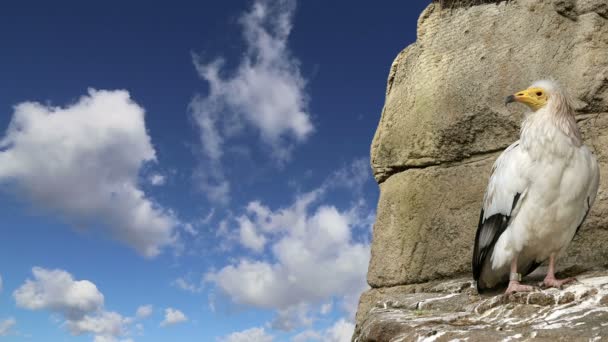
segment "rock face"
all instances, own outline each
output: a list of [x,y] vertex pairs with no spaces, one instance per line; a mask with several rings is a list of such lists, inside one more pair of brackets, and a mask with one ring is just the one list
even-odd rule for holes
[[[416,287],[409,285],[383,289],[374,289],[368,292],[362,297],[361,306],[366,306],[367,314],[358,327],[353,341],[359,342],[384,341],[460,341],[475,342],[498,341],[599,341],[608,336],[608,272],[604,271],[578,275],[579,282],[561,290],[553,289],[529,293],[518,293],[508,296],[503,295],[482,297],[478,295],[468,278],[451,280],[447,282]],[[542,275],[539,275],[538,280],[542,280]]]
[[[394,286],[452,276],[468,270],[472,243],[478,218],[478,212],[492,163],[500,152],[517,138],[524,108],[519,105],[504,106],[504,98],[539,79],[553,77],[564,86],[575,100],[585,141],[597,155],[604,174],[608,175],[608,106],[608,20],[602,2],[584,1],[574,2],[566,17],[563,1],[520,0],[441,10],[438,4],[431,4],[419,18],[417,41],[399,54],[391,67],[384,110],[371,147],[372,168],[381,188],[368,280],[372,287]],[[598,255],[588,242],[608,243],[608,220],[603,213],[608,207],[606,192],[608,177],[602,177],[599,196],[580,237],[574,243],[567,258],[571,262],[596,264],[608,258],[608,248]],[[451,251],[442,251],[441,246],[449,246]]]
[[[362,301],[379,296],[402,286],[468,275],[474,238],[481,202],[492,164],[501,151],[517,138],[524,108],[518,105],[504,106],[504,97],[525,88],[537,79],[554,78],[569,92],[575,103],[578,121],[586,143],[598,157],[602,175],[597,200],[581,230],[557,265],[564,267],[579,265],[587,269],[608,265],[608,94],[608,0],[514,0],[510,1],[440,0],[429,5],[419,18],[416,42],[403,50],[391,65],[382,116],[371,146],[371,163],[380,191],[367,283],[373,288],[362,297]],[[364,305],[359,305],[358,328],[366,315]]]

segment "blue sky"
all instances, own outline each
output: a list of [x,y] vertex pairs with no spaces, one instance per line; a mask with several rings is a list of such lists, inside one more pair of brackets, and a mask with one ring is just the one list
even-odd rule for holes
[[417,17],[428,2],[383,1],[378,3],[342,1],[252,0],[208,3],[191,1],[167,6],[118,2],[13,3],[0,13],[0,181],[0,341],[347,341],[351,335],[358,296],[364,290],[373,219],[378,190],[369,170],[369,146],[382,109],[387,73],[396,54],[415,39]]

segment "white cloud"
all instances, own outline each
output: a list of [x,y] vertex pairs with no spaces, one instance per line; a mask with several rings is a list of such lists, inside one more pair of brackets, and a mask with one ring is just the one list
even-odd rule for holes
[[[353,293],[346,294],[343,298],[341,305],[341,307],[346,314],[347,312],[347,317],[349,318],[353,318],[355,317],[359,301],[360,295],[361,293],[351,292]],[[366,288],[367,290],[367,285],[365,288],[361,289],[362,293]]]
[[292,338],[292,342],[303,342],[320,341],[322,340],[322,336],[319,332],[312,330],[306,330],[300,333],[299,333]]
[[[254,225],[251,229],[256,232],[271,233],[276,234],[284,231],[288,229],[302,231],[306,229],[307,221],[307,215],[309,207],[313,202],[318,201],[325,191],[324,187],[298,196],[293,204],[289,207],[280,209],[273,211],[268,207],[258,201],[253,201],[248,204],[246,210],[246,214],[238,218],[239,230],[243,230],[243,223],[251,224],[253,221]],[[241,238],[241,242],[245,245]]]
[[94,342],[134,342],[134,340],[130,338],[117,340],[117,338],[110,336],[95,335]]
[[17,306],[31,310],[45,310],[60,314],[66,319],[65,325],[73,335],[79,335],[87,333],[95,334],[95,341],[115,341],[127,332],[127,326],[133,322],[132,318],[125,317],[115,312],[104,311],[104,296],[97,288],[95,284],[87,280],[75,280],[71,274],[63,270],[50,270],[38,267],[34,267],[32,271],[34,279],[27,279],[24,284],[14,291],[13,295],[16,301]]
[[276,310],[278,316],[270,323],[273,329],[288,331],[304,326],[311,326],[314,320],[314,315],[320,313],[325,314],[331,310],[333,297],[342,303],[341,308],[351,316],[356,304],[350,300],[357,297],[367,286],[365,280],[370,251],[368,242],[357,242],[353,237],[353,231],[367,226],[361,224],[361,215],[366,217],[367,213],[360,213],[361,207],[357,204],[348,210],[342,211],[331,205],[320,205],[314,208],[313,204],[319,201],[324,190],[319,189],[298,196],[291,206],[273,211],[260,202],[250,202],[245,213],[237,220],[241,227],[245,218],[252,230],[271,241],[268,247],[272,258],[267,258],[262,255],[257,259],[241,258],[219,270],[207,273],[205,279],[215,285],[236,304]]
[[115,338],[116,336],[120,336],[126,333],[126,325],[132,322],[131,318],[126,318],[115,312],[110,312],[104,311],[97,314],[88,315],[76,320],[67,320],[66,325],[72,334],[77,335],[88,333],[94,334],[100,338]]
[[344,319],[340,319],[331,327],[325,332],[325,337],[324,341],[329,342],[350,342],[355,328],[354,324]]
[[209,199],[227,201],[230,186],[224,174],[221,159],[224,154],[225,146],[230,139],[250,128],[258,134],[263,143],[271,149],[273,158],[281,163],[289,159],[292,150],[296,144],[305,141],[314,129],[308,109],[308,99],[305,89],[306,82],[300,72],[298,60],[292,56],[288,48],[288,38],[291,31],[295,0],[285,0],[275,1],[259,0],[254,2],[252,8],[240,18],[246,49],[242,59],[234,72],[226,76],[223,70],[224,62],[221,58],[209,63],[203,62],[195,55],[194,62],[199,74],[209,85],[209,93],[205,96],[195,96],[190,105],[192,115],[200,130],[200,137],[208,168],[201,178],[203,190],[208,191]]
[[8,318],[0,322],[0,336],[4,336],[8,335],[11,331],[12,327],[14,327],[17,323],[15,319],[13,318]]
[[[307,214],[310,206],[331,190],[346,188],[358,196],[361,192],[364,184],[372,179],[368,158],[358,158],[330,174],[320,187],[315,190],[299,195],[292,206],[273,211],[259,201],[252,201],[247,205],[246,214],[237,218],[239,229],[240,243],[247,248],[258,251],[262,249],[267,240],[262,233],[276,233],[289,229],[300,231],[306,230],[307,220]],[[358,216],[352,223],[360,226],[364,225],[371,226],[375,218],[372,211],[362,218],[358,212],[365,201],[357,202],[345,216]]]
[[245,217],[238,218],[240,228],[239,233],[240,241],[242,245],[254,251],[258,252],[262,251],[266,243],[266,238],[261,234],[257,234],[255,226],[249,219]]
[[157,186],[161,186],[165,184],[166,180],[166,177],[162,175],[157,173],[158,174],[153,174],[149,176],[148,181],[149,179],[150,184]]
[[333,308],[333,304],[334,303],[330,302],[322,305],[320,309],[320,313],[323,315],[330,313]]
[[180,277],[173,281],[172,284],[182,290],[193,293],[200,293],[202,290],[202,285],[193,283],[190,279],[189,275],[186,279],[186,277]]
[[183,225],[182,226],[185,232],[192,236],[196,236],[198,235],[198,231],[195,229],[193,224],[191,223],[183,223]]
[[297,328],[305,326],[311,326],[313,323],[313,318],[309,314],[309,306],[305,303],[301,303],[301,304],[288,307],[289,308],[277,310],[277,315],[271,323],[271,327],[276,330],[291,331]]
[[153,312],[153,306],[151,305],[143,305],[139,307],[138,306],[136,313],[136,317],[141,319],[142,318],[146,318],[150,316]]
[[211,202],[226,205],[230,200],[230,183],[226,178],[223,172],[223,168],[220,160],[207,160],[205,169],[200,168],[195,171],[194,178],[198,183],[201,190]]
[[[257,253],[251,257],[240,257],[221,268],[208,272],[204,277],[205,281],[211,283],[235,304],[265,309],[275,310],[277,316],[267,325],[274,329],[288,331],[312,325],[316,319],[337,309],[343,311],[346,317],[354,318],[358,296],[367,286],[365,279],[369,258],[369,227],[374,218],[373,209],[368,209],[360,191],[364,184],[371,179],[367,159],[356,160],[333,173],[315,190],[297,195],[290,206],[273,209],[258,200],[249,202],[243,213],[233,219],[223,221],[222,232],[217,234],[223,244],[235,241]],[[354,196],[348,209],[340,209],[323,201],[331,192],[345,188]],[[229,221],[235,222],[235,227],[230,228]],[[326,332],[315,332],[325,337]]]
[[[221,219],[217,235],[222,246],[236,242],[257,253],[252,256],[232,259],[229,264],[205,274],[204,281],[212,283],[219,292],[238,305],[274,310],[277,315],[264,326],[288,332],[303,327],[310,327],[318,319],[327,320],[327,314],[340,310],[345,313],[345,319],[336,323],[332,330],[321,331],[307,330],[298,337],[301,341],[314,340],[324,341],[340,339],[339,328],[349,327],[350,321],[354,316],[359,295],[367,287],[365,276],[369,259],[369,229],[374,217],[373,209],[368,209],[361,190],[366,181],[371,181],[367,159],[361,158],[355,160],[329,175],[319,188],[309,192],[298,194],[291,205],[274,209],[258,200],[249,202],[242,214]],[[346,189],[353,197],[347,210],[322,202],[331,192]],[[209,306],[214,309],[218,298],[214,290],[209,296]],[[185,289],[201,287],[185,281],[182,285],[175,284]]]
[[363,185],[372,179],[372,175],[369,158],[359,158],[332,173],[325,182],[327,187],[343,187],[356,192],[362,191]]
[[249,342],[253,341],[258,342],[272,342],[274,339],[274,337],[266,332],[264,328],[252,328],[242,331],[233,333],[227,336],[218,339],[219,342]]
[[306,330],[295,336],[292,341],[295,342],[350,342],[355,328],[354,324],[342,318],[341,318],[330,327],[323,331]]
[[15,106],[13,117],[4,137],[0,141],[0,182],[14,186],[16,191],[47,211],[59,213],[69,221],[80,226],[87,224],[97,226],[99,222],[115,238],[133,247],[142,254],[149,257],[157,255],[162,247],[173,244],[176,238],[174,232],[177,221],[169,211],[165,210],[148,198],[137,186],[140,169],[144,163],[156,160],[155,152],[145,127],[144,110],[131,99],[127,90],[106,91],[89,89],[88,94],[66,107],[53,107],[34,102],[25,102]]
[[34,280],[29,279],[13,293],[17,306],[32,310],[47,310],[60,313],[71,319],[80,319],[87,313],[97,311],[103,306],[104,300],[104,296],[93,283],[87,280],[75,281],[71,274],[61,270],[49,270],[38,267],[31,269],[34,276]]
[[182,312],[179,310],[171,308],[166,308],[165,311],[165,318],[160,324],[161,327],[164,327],[180,323],[185,322],[188,320],[187,316]]

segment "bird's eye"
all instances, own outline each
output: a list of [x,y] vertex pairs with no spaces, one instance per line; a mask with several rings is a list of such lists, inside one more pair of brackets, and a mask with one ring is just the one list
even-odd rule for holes
[[537,97],[538,96],[542,96],[543,93],[539,91],[540,92],[536,92]]

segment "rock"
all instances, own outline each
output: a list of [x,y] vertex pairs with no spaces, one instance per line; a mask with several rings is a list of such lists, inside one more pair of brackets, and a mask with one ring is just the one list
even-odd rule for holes
[[[368,290],[362,298],[373,298],[374,305],[359,308],[367,310],[358,324],[353,339],[356,342],[389,341],[451,341],[455,340],[480,341],[500,340],[505,341],[523,341],[532,339],[542,341],[598,341],[604,336],[608,336],[608,300],[608,271],[578,274],[578,283],[566,286],[564,290],[552,289],[535,292],[510,295],[479,296],[473,291],[467,291],[472,283],[466,278],[451,280],[452,284],[460,282],[464,290],[457,292],[432,293],[428,292],[414,293],[404,293],[404,286]],[[425,290],[432,288],[433,283],[423,285]],[[394,305],[398,302],[406,305]]]
[[553,5],[556,12],[570,19],[575,20],[576,20],[577,16],[578,16],[576,10],[575,5],[576,7],[576,2],[573,0],[553,0]]
[[504,97],[540,78],[554,77],[566,85],[574,97],[580,99],[578,106],[581,111],[598,113],[608,111],[608,93],[606,87],[608,56],[605,19],[592,10],[573,21],[557,13],[551,1],[525,1],[521,0],[440,11],[435,4],[431,4],[422,14],[419,20],[417,41],[399,54],[393,63],[388,81],[386,100],[381,119],[372,144],[372,164],[377,180],[381,182],[394,173],[408,168],[425,166],[462,159],[478,153],[499,150],[507,146],[517,136],[521,118],[522,108],[504,106]]
[[450,167],[437,166],[420,169],[413,169],[393,175],[380,185],[381,190],[373,237],[372,255],[368,273],[368,283],[373,287],[392,286],[412,283],[447,277],[468,272],[470,265],[472,238],[463,239],[463,227],[474,234],[473,230],[477,225],[479,205],[482,199],[485,188],[484,182],[476,179],[480,177],[487,178],[496,155],[492,153],[479,159],[466,161]]
[[[517,139],[524,109],[517,105],[505,107],[504,97],[528,86],[537,79],[553,78],[563,85],[571,95],[577,111],[577,118],[585,142],[597,156],[602,174],[597,199],[585,223],[557,265],[563,274],[578,274],[608,267],[608,167],[608,0],[436,0],[427,7],[418,20],[417,41],[403,50],[394,60],[388,76],[385,105],[371,147],[371,165],[380,190],[367,282],[372,288],[361,296],[357,317],[357,337],[359,341],[383,341],[421,339],[440,341],[460,338],[466,330],[469,342],[500,338],[515,340],[539,339],[547,341],[589,339],[608,332],[599,322],[606,317],[606,285],[593,291],[590,284],[567,287],[567,291],[549,290],[530,294],[488,298],[478,296],[471,283],[470,262],[482,198],[493,162],[503,149]],[[571,313],[558,310],[588,305],[602,307],[586,316],[572,320],[572,332],[552,323],[550,330],[539,320],[507,320],[500,312],[519,317],[542,317],[558,324],[561,318],[550,316],[555,311],[567,318]]]
[[[505,96],[524,88],[537,79],[552,77],[565,86],[575,100],[579,122],[586,142],[598,157],[602,174],[608,174],[608,47],[608,20],[601,16],[603,7],[595,0],[569,1],[577,16],[575,21],[557,12],[559,1],[520,0],[469,6],[455,6],[461,3],[445,1],[453,8],[441,10],[440,4],[433,3],[419,16],[417,41],[402,51],[394,61],[389,74],[385,105],[371,148],[371,163],[376,178],[380,184],[380,195],[374,232],[368,282],[373,287],[394,286],[457,276],[469,272],[472,248],[481,202],[492,164],[500,152],[517,138],[524,108],[516,105],[504,107]],[[599,195],[587,221],[560,263],[564,266],[576,264],[594,266],[607,264],[608,250],[600,246],[608,245],[608,177],[601,177]]]
[[608,1],[604,0],[578,0],[576,4],[576,9],[578,14],[580,15],[592,12],[596,12],[597,13],[605,18],[608,18]]

